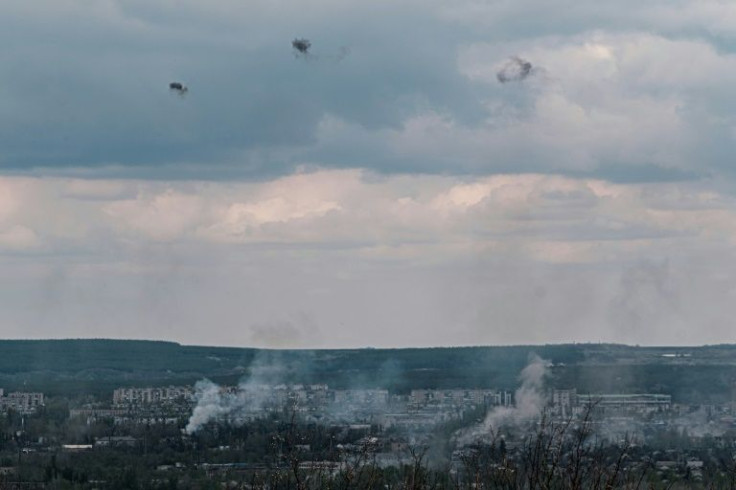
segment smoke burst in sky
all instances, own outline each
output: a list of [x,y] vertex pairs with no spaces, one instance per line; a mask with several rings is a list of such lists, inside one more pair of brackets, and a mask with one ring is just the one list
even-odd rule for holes
[[497,79],[500,83],[517,82],[523,81],[532,74],[532,69],[533,67],[531,63],[517,56],[513,56],[508,60],[496,74]]
[[349,56],[351,52],[350,48],[347,46],[340,46],[335,54],[316,54],[311,51],[312,44],[311,41],[305,38],[297,38],[292,41],[292,46],[295,57],[313,61],[330,61],[335,63],[339,63]]
[[310,55],[311,41],[305,38],[297,38],[292,41],[292,47],[296,56],[308,57]]

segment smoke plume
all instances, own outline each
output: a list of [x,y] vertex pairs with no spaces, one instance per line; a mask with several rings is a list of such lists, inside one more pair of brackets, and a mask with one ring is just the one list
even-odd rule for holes
[[515,404],[511,407],[498,407],[489,413],[483,423],[487,429],[497,430],[504,426],[518,426],[538,418],[546,405],[546,398],[544,390],[544,383],[549,371],[550,362],[543,359],[532,353],[529,363],[520,373],[521,386],[516,391],[514,397]]
[[513,56],[507,61],[497,73],[497,78],[500,83],[517,82],[523,81],[533,73],[533,67],[531,63],[517,56]]
[[203,425],[214,421],[238,424],[264,416],[270,412],[282,409],[286,403],[286,391],[281,389],[282,398],[274,397],[274,387],[285,382],[295,372],[305,372],[309,367],[307,358],[293,359],[288,365],[279,352],[261,351],[249,367],[250,374],[239,382],[238,387],[228,388],[222,387],[206,379],[199,381],[195,384],[195,396],[196,404],[185,429],[188,434],[196,433]]
[[292,41],[292,47],[294,50],[295,56],[299,56],[308,57],[310,53],[308,52],[311,47],[311,43],[308,39],[304,38],[297,38]]
[[195,385],[195,398],[197,403],[185,429],[187,433],[191,434],[195,432],[203,425],[212,420],[218,419],[227,415],[232,411],[233,402],[232,395],[226,393],[216,384],[206,379],[198,381]]
[[462,431],[457,436],[457,440],[460,445],[464,445],[493,434],[497,434],[502,428],[516,428],[532,422],[540,417],[546,405],[546,397],[544,389],[544,382],[549,373],[550,362],[543,359],[535,354],[530,354],[528,365],[521,372],[519,378],[521,385],[514,393],[514,406],[502,406],[496,407],[489,413],[481,424]]

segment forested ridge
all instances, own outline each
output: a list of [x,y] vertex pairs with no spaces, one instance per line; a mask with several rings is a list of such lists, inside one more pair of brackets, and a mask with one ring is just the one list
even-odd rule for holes
[[37,390],[51,395],[92,393],[103,395],[120,386],[148,386],[192,383],[204,377],[223,383],[236,383],[241,379],[267,371],[270,376],[264,381],[288,383],[324,383],[336,388],[379,387],[402,393],[415,388],[489,388],[512,390],[518,385],[518,375],[533,354],[550,362],[549,385],[561,388],[575,387],[582,392],[648,392],[672,394],[675,399],[684,402],[700,396],[717,400],[729,397],[736,377],[736,346],[728,345],[691,347],[645,347],[605,344],[581,344],[382,349],[284,350],[180,345],[174,342],[96,339],[70,339],[66,340],[0,340],[0,386],[7,391],[16,389]]

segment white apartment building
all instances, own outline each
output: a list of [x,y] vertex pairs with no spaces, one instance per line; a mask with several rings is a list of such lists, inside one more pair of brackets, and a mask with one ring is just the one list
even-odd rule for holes
[[44,397],[43,393],[33,392],[11,392],[6,396],[2,396],[2,390],[0,390],[0,410],[4,411],[11,410],[24,414],[34,413],[40,407],[44,406]]
[[124,405],[148,405],[179,400],[184,400],[191,399],[193,392],[191,387],[185,386],[171,386],[167,387],[126,388],[119,388],[113,391],[113,404],[117,406]]

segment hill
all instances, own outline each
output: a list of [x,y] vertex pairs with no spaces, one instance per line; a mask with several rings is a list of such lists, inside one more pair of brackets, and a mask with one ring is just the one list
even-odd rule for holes
[[180,384],[189,384],[205,377],[221,383],[233,384],[244,379],[276,383],[325,383],[337,388],[380,387],[403,393],[413,388],[435,388],[476,387],[514,390],[518,385],[518,375],[533,353],[551,362],[549,385],[561,388],[575,388],[586,393],[647,392],[672,394],[676,401],[687,402],[704,400],[723,401],[731,398],[733,384],[736,379],[736,346],[728,345],[689,347],[644,347],[609,344],[582,344],[396,349],[276,350],[246,348],[187,346],[171,342],[92,339],[63,340],[0,340],[0,386],[8,391],[17,389],[38,390],[51,395],[108,394],[116,387]]

